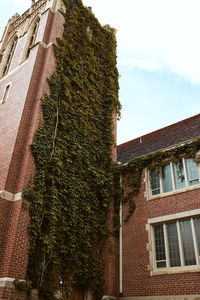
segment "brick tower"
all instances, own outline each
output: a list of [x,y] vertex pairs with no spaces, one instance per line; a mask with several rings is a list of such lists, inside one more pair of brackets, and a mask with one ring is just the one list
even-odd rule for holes
[[[31,7],[21,16],[16,14],[9,20],[0,43],[0,162],[1,166],[0,179],[0,299],[25,299],[26,297],[24,292],[17,291],[14,287],[13,282],[15,278],[25,279],[27,270],[29,250],[29,245],[28,228],[29,222],[28,203],[22,199],[22,192],[35,173],[35,167],[33,158],[30,150],[30,146],[35,132],[42,117],[40,101],[42,95],[49,92],[49,87],[46,79],[52,74],[55,68],[55,59],[53,45],[56,41],[56,38],[61,38],[63,33],[64,16],[65,6],[62,0],[40,0],[32,1]],[[106,294],[114,294],[117,281],[113,277],[112,266],[109,266],[110,262],[108,253],[106,272],[112,283],[107,288]],[[116,271],[114,277],[118,277]]]
[[0,66],[0,99],[0,160],[1,164],[0,181],[0,299],[9,299],[14,295],[17,297],[11,299],[24,299],[23,293],[14,291],[12,283],[15,278],[25,279],[28,257],[28,235],[27,231],[29,220],[28,212],[23,203],[21,196],[22,191],[34,172],[34,166],[33,159],[29,150],[29,146],[31,142],[40,118],[40,98],[43,93],[48,91],[46,79],[53,71],[55,64],[55,60],[52,45],[58,37],[62,37],[64,17],[61,12],[65,8],[61,0],[40,0],[35,3],[21,16],[15,14],[9,21],[4,31],[0,46],[1,63]]

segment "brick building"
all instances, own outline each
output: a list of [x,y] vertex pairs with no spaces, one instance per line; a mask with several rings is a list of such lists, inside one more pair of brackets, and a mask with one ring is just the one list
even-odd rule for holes
[[[140,188],[138,195],[134,197],[136,208],[128,222],[123,222],[128,212],[128,205],[124,205],[121,214],[122,222],[120,248],[120,290],[121,296],[125,299],[200,299],[200,289],[199,285],[200,275],[200,263],[199,259],[200,247],[200,204],[199,165],[189,156],[183,154],[179,160],[180,161],[172,162],[172,157],[167,158],[161,163],[159,173],[154,169],[144,168]],[[118,146],[118,160],[125,165],[136,158],[153,153],[160,150],[164,152],[172,149],[176,149],[190,143],[195,139],[199,137],[200,121],[200,114],[125,143]]]
[[35,169],[29,146],[32,141],[33,135],[38,125],[41,116],[40,105],[40,99],[44,92],[48,92],[48,85],[46,80],[52,73],[55,67],[54,51],[52,45],[56,40],[57,37],[62,37],[64,18],[61,12],[64,8],[62,1],[52,0],[42,0],[35,2],[21,17],[17,14],[10,19],[4,31],[0,46],[1,59],[0,70],[0,141],[0,160],[1,164],[0,181],[0,299],[25,299],[25,295],[21,292],[13,291],[13,287],[12,283],[15,278],[25,279],[28,260],[28,230],[29,218],[27,209],[23,208],[21,195],[22,191],[31,177],[34,173]]
[[[29,247],[29,240],[27,230],[29,222],[29,216],[26,202],[22,200],[22,192],[35,172],[34,162],[29,148],[41,117],[40,99],[44,92],[48,93],[49,89],[46,79],[50,76],[55,68],[55,58],[52,44],[56,42],[56,38],[62,37],[64,18],[62,13],[65,9],[64,3],[60,0],[39,0],[32,2],[32,7],[21,16],[16,14],[9,20],[4,32],[0,45],[0,161],[1,165],[0,182],[0,299],[25,299],[25,294],[14,289],[13,282],[15,278],[25,279],[27,270]],[[105,253],[105,281],[104,298],[120,297],[128,300],[135,299],[200,299],[200,288],[199,284],[200,276],[200,217],[199,168],[192,158],[183,156],[180,161],[175,163],[166,159],[161,165],[159,174],[153,169],[144,169],[139,193],[134,199],[136,206],[135,212],[130,218],[128,222],[123,222],[128,212],[128,204],[123,205],[120,211],[121,225],[119,239],[112,237],[107,242]],[[200,122],[200,114],[118,146],[118,161],[125,165],[135,158],[160,150],[165,151],[188,143],[199,136]]]
[[[57,42],[56,38],[62,38],[64,29],[64,25],[65,19],[63,14],[66,10],[66,6],[62,0],[40,0],[32,1],[31,7],[21,16],[16,13],[8,22],[0,42],[0,161],[1,165],[0,180],[0,299],[26,299],[25,293],[15,289],[13,282],[16,278],[24,280],[26,277],[29,253],[29,237],[28,233],[29,219],[29,215],[28,211],[29,203],[22,199],[22,192],[27,185],[33,178],[36,170],[33,157],[30,150],[30,146],[38,126],[42,119],[41,104],[41,98],[45,93],[49,94],[49,87],[47,80],[55,69],[56,61],[53,46]],[[106,276],[111,279],[105,289],[107,294],[116,294],[118,273],[113,274],[112,270],[117,268],[116,256],[111,255],[107,251]],[[79,289],[75,296],[82,299],[83,295],[79,295]],[[113,149],[113,158],[116,159],[116,149]],[[115,124],[113,128],[115,135]],[[91,33],[89,30],[90,38],[91,40]]]

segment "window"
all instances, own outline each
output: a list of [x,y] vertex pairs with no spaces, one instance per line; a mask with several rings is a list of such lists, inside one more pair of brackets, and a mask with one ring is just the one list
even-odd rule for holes
[[6,101],[10,87],[10,83],[9,85],[7,85],[5,90],[4,93],[1,103],[2,104],[4,104]]
[[39,20],[38,19],[32,27],[31,33],[28,37],[28,45],[26,47],[26,51],[25,58],[27,59],[29,56],[31,47],[34,45],[36,37],[39,24]]
[[157,195],[163,193],[165,193],[195,185],[199,184],[199,178],[198,167],[196,163],[193,158],[183,158],[183,159],[177,162],[178,163],[173,163],[171,162],[161,167],[160,172],[155,169],[150,170],[150,184],[151,196]]
[[153,240],[155,250],[154,257],[154,261],[155,269],[171,268],[176,267],[199,266],[200,262],[199,260],[200,248],[200,217],[194,217],[186,219],[179,220],[158,224],[153,225],[154,241]]
[[3,71],[3,76],[7,74],[12,60],[14,54],[18,39],[18,37],[16,36],[13,41],[11,45],[11,47],[6,59],[5,65]]

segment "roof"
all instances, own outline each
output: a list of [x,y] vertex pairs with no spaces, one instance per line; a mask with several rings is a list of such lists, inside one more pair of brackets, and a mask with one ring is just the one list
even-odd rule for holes
[[181,121],[166,127],[160,129],[127,142],[122,144],[117,147],[117,160],[124,163],[136,157],[152,152],[173,146],[182,142],[187,141],[193,138],[200,136],[200,113],[194,116]]

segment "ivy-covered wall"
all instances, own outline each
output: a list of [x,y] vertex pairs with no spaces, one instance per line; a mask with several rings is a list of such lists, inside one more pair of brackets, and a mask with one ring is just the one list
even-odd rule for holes
[[[183,157],[192,157],[198,164],[199,162],[200,138],[194,138],[190,140],[185,142],[178,145],[174,145],[168,149],[164,149],[149,153],[145,155],[134,158],[129,161],[125,164],[117,166],[114,171],[115,175],[115,197],[116,221],[116,225],[119,221],[118,214],[120,201],[123,203],[129,202],[129,213],[126,217],[125,221],[127,221],[132,215],[135,209],[134,197],[138,195],[141,185],[141,180],[143,172],[145,168],[151,169],[155,168],[159,174],[160,168],[164,161],[171,161],[176,163]],[[122,186],[125,186],[125,190],[123,192]],[[120,184],[120,175],[121,177],[121,187]]]
[[42,102],[43,119],[35,135],[31,148],[37,171],[34,179],[23,193],[23,197],[30,202],[30,253],[27,279],[32,283],[32,287],[38,289],[40,294],[46,299],[53,299],[53,291],[58,288],[58,282],[62,283],[62,288],[66,297],[72,296],[74,287],[91,290],[95,299],[101,298],[103,291],[103,276],[102,245],[109,232],[107,225],[110,204],[113,198],[113,170],[114,166],[112,161],[113,133],[113,112],[119,112],[120,106],[118,99],[118,72],[116,68],[116,44],[114,31],[108,26],[102,27],[91,11],[84,7],[80,0],[65,0],[66,10],[63,39],[57,41],[55,48],[56,70],[48,81],[50,88],[50,95],[44,95]]

